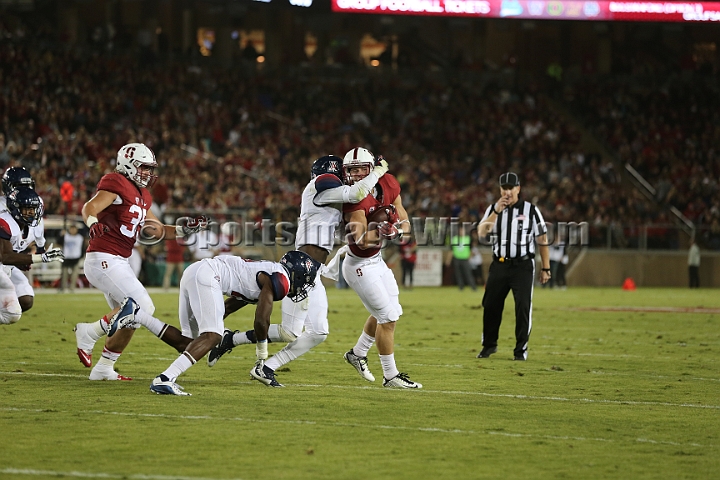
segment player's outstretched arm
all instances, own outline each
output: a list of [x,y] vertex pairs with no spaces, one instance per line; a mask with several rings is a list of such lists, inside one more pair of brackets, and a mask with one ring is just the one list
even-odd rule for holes
[[[6,265],[16,266],[23,270],[29,270],[31,264],[37,263],[60,262],[64,262],[64,256],[61,250],[57,248],[50,247],[48,251],[42,254],[36,254],[18,253],[14,252],[11,242],[8,239],[0,238],[0,248],[2,263]],[[4,232],[0,231],[1,236]]]
[[194,233],[207,229],[209,224],[209,220],[206,216],[201,216],[187,220],[183,225],[171,225],[163,224],[151,210],[148,210],[142,232],[146,237],[161,239],[172,239],[183,238]]
[[[317,205],[325,205],[337,203],[349,203],[356,204],[363,200],[373,189],[379,180],[388,170],[388,163],[383,159],[371,172],[368,176],[350,186],[344,184],[338,178],[334,187],[325,189],[317,193],[313,201]],[[334,178],[328,180],[335,182]]]

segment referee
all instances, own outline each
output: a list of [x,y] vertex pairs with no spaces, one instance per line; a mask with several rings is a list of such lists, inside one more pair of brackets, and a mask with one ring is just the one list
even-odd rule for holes
[[535,262],[536,238],[542,262],[541,283],[545,284],[551,278],[546,224],[537,206],[519,199],[521,189],[518,174],[511,172],[501,174],[499,181],[501,198],[487,209],[478,229],[478,233],[481,238],[492,232],[493,250],[493,261],[490,267],[482,304],[484,305],[482,349],[477,358],[487,358],[492,354],[497,352],[497,344],[504,306],[507,295],[512,290],[515,303],[516,326],[515,330],[516,342],[514,353],[514,360],[523,361],[527,360],[527,348],[532,325],[532,299],[535,270]]

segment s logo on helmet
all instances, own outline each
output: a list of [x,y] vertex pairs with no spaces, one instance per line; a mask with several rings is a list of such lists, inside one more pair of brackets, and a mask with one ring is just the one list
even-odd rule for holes
[[330,161],[328,164],[328,172],[339,172],[339,166],[337,161]]
[[307,259],[304,263],[306,269],[309,273],[312,270],[313,266],[313,262],[309,259]]
[[134,147],[128,147],[125,153],[125,158],[131,159],[132,158],[133,158],[136,148]]

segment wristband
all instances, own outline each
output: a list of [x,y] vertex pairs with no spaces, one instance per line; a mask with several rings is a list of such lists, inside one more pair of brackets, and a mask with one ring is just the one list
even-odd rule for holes
[[175,227],[175,231],[176,237],[184,238],[185,236],[185,232],[183,231],[183,227],[178,225],[178,226]]
[[98,218],[92,215],[88,215],[88,216],[85,222],[88,228],[93,227],[91,226],[98,222]]
[[551,269],[549,268],[543,268],[540,270],[546,272],[550,273],[551,271]]
[[31,256],[33,265],[34,264],[41,263],[43,263],[42,256],[41,254],[32,254]]
[[495,205],[494,203],[491,207],[492,214],[493,213],[497,215],[499,215],[499,212],[496,211],[494,207]]

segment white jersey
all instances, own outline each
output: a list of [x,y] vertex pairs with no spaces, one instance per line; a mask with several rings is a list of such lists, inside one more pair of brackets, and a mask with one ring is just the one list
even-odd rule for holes
[[251,304],[257,303],[262,289],[258,283],[258,275],[263,272],[270,277],[274,294],[274,301],[281,300],[289,293],[289,277],[285,269],[280,263],[262,260],[256,261],[230,255],[221,255],[210,259],[201,260],[208,263],[216,273],[223,294],[238,298]]
[[371,172],[367,177],[351,186],[346,185],[334,174],[322,174],[311,180],[302,192],[301,211],[295,245],[297,250],[304,245],[316,245],[330,252],[334,247],[337,229],[342,221],[342,203],[358,203],[363,200],[376,184],[378,180],[377,174]]
[[30,246],[34,242],[36,242],[35,232],[35,228],[29,228],[26,235],[24,235],[23,230],[19,225],[16,220],[12,217],[8,211],[0,212],[0,237],[9,240],[12,246],[14,252],[22,252]]
[[[37,226],[29,228],[33,231],[34,239],[35,243],[37,247],[44,247],[46,243],[46,240],[44,236],[44,222],[42,218],[41,218]],[[7,208],[6,197],[5,195],[0,195],[0,214],[10,211]],[[42,198],[40,198],[41,203],[44,205]]]

